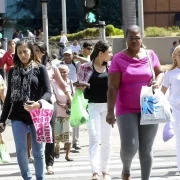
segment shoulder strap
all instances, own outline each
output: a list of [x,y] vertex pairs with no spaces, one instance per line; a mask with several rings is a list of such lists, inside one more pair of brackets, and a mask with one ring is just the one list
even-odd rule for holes
[[154,82],[155,78],[155,74],[153,64],[152,57],[149,50],[146,50],[146,53],[149,60],[149,63],[152,74],[152,79]]
[[75,67],[76,69],[76,73],[77,71],[77,67],[75,62],[73,60],[72,63]]

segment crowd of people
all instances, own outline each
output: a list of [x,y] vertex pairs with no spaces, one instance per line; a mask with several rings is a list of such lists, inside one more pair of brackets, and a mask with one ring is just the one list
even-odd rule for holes
[[[143,46],[141,29],[136,25],[128,27],[126,33],[126,37],[127,48],[117,53],[113,57],[112,50],[112,46],[107,42],[99,41],[94,45],[89,42],[84,42],[81,48],[77,40],[73,41],[72,45],[67,46],[67,37],[62,30],[59,45],[59,55],[53,53],[50,59],[47,49],[46,44],[40,41],[34,43],[26,41],[20,41],[16,43],[13,40],[9,41],[8,52],[0,51],[0,96],[3,106],[0,121],[0,127],[5,130],[7,118],[11,120],[12,128],[16,149],[17,158],[21,174],[24,180],[28,180],[32,179],[31,169],[29,163],[34,162],[36,180],[45,180],[45,168],[48,174],[54,174],[53,167],[54,163],[54,159],[60,157],[60,143],[64,143],[65,157],[65,161],[73,161],[70,153],[71,147],[77,150],[81,149],[79,138],[79,127],[72,128],[69,121],[70,111],[72,100],[77,88],[83,91],[84,98],[88,100],[88,105],[87,110],[89,114],[89,119],[87,123],[87,130],[89,138],[89,157],[91,165],[92,175],[91,180],[99,180],[102,174],[104,180],[111,180],[109,169],[112,146],[112,129],[117,122],[119,131],[121,144],[120,155],[123,166],[121,176],[122,180],[131,180],[131,163],[138,150],[141,169],[141,180],[149,180],[151,172],[153,160],[153,144],[158,128],[158,124],[148,125],[140,125],[141,114],[140,95],[142,86],[151,86],[154,88],[160,88],[164,94],[170,88],[169,101],[171,105],[176,137],[178,170],[180,171],[179,118],[179,94],[180,90],[178,85],[180,72],[180,45],[176,47],[172,53],[173,64],[171,69],[164,75],[158,57],[153,50],[149,50],[152,62],[156,80],[152,82],[152,74],[149,62],[150,60],[146,50]],[[50,123],[52,132],[53,142],[44,144],[36,142],[36,131],[30,113],[33,110],[42,108],[43,99],[53,105],[53,112]],[[76,87],[72,84],[78,81],[91,84],[89,88],[84,86]],[[0,133],[0,143],[2,139],[2,135]]]

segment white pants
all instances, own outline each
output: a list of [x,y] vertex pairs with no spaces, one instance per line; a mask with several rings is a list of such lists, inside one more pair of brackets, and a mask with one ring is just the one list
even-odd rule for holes
[[177,165],[179,172],[180,170],[180,109],[174,108],[172,108],[172,114],[174,121],[172,121],[173,127],[174,127],[174,131],[176,139],[176,147],[177,161]]
[[111,138],[112,126],[110,125],[106,122],[107,108],[107,103],[89,103],[88,105],[88,109],[90,114],[90,118],[87,124],[87,126],[89,137],[89,150],[90,160],[92,167],[92,173],[98,173],[102,172],[104,173],[108,173],[109,167],[110,156],[111,148]]

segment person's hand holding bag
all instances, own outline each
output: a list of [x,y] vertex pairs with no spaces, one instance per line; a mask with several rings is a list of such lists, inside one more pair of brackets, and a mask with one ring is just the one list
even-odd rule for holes
[[24,103],[24,109],[29,112],[33,110],[41,108],[41,105],[39,101],[28,101]]

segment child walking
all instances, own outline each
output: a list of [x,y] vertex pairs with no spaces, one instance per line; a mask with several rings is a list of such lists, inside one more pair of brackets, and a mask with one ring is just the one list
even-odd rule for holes
[[172,115],[174,120],[172,123],[174,127],[174,130],[176,138],[176,145],[177,161],[177,165],[179,173],[180,171],[180,117],[179,119],[180,115],[180,45],[178,45],[174,50],[172,54],[172,58],[173,62],[171,69],[165,74],[161,90],[161,91],[165,94],[168,88],[169,90],[169,95],[168,99],[171,106],[172,111]]

